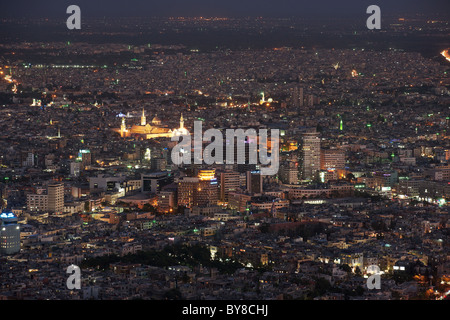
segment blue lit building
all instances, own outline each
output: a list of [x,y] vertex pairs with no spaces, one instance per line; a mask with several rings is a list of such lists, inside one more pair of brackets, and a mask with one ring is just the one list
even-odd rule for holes
[[0,254],[4,255],[5,254],[12,254],[20,252],[20,227],[17,222],[18,218],[11,212],[2,212],[0,215]]

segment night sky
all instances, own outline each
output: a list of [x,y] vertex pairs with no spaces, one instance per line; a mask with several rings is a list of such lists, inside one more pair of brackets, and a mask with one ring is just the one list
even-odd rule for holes
[[304,17],[346,17],[357,14],[364,15],[367,7],[373,4],[380,6],[382,14],[415,13],[433,14],[435,13],[446,14],[450,13],[450,0],[346,0],[342,1],[330,0],[316,0],[312,1],[294,0],[228,0],[224,1],[210,0],[166,0],[162,1],[144,0],[49,0],[35,1],[13,0],[13,1],[0,1],[0,17],[6,17],[67,18],[66,8],[73,4],[80,6],[82,15],[86,17],[147,16],[197,16],[240,17],[244,16],[281,17],[299,16]]

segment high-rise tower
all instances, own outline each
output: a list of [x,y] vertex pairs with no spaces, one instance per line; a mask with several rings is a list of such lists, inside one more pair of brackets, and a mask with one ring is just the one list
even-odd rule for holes
[[320,170],[320,162],[321,158],[320,153],[321,152],[320,145],[320,140],[319,133],[314,129],[304,133],[302,137],[301,158],[301,162],[302,164],[301,169],[301,173],[302,179],[309,180],[313,180],[316,176],[317,171]]
[[16,216],[11,212],[2,212],[0,215],[0,254],[12,254],[20,252],[20,228],[17,222],[18,220]]
[[62,184],[53,184],[48,186],[48,210],[51,212],[62,213],[64,208],[64,185]]
[[291,102],[294,107],[303,107],[304,103],[304,91],[303,87],[295,87],[291,89]]

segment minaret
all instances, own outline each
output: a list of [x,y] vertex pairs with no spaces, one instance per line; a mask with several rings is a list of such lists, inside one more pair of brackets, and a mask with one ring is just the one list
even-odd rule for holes
[[125,117],[122,117],[121,129],[120,130],[122,138],[124,135],[125,137],[125,132],[127,131],[126,128]]
[[181,113],[180,122],[180,129],[184,128],[184,121],[183,116]]
[[262,98],[260,101],[260,105],[261,104],[265,103],[265,96],[264,92],[261,92]]
[[145,111],[143,107],[142,111],[141,120],[141,126],[146,126],[146,120]]

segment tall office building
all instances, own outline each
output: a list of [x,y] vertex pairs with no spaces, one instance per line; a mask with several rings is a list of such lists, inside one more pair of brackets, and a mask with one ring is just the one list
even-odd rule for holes
[[259,170],[255,170],[253,171],[247,171],[246,176],[247,174],[247,181],[246,190],[250,193],[259,194],[263,193],[263,178]]
[[317,99],[313,96],[315,95],[310,94],[308,96],[307,94],[306,101],[308,107],[312,107],[316,101]]
[[184,177],[178,181],[178,198],[177,202],[179,206],[185,206],[191,208],[194,206],[198,206],[217,205],[219,198],[219,187],[217,179],[215,176],[215,170],[200,170],[197,177]]
[[151,158],[150,163],[151,169],[152,171],[156,171],[158,172],[166,170],[167,164],[167,160],[161,157],[153,157],[155,158]]
[[207,180],[200,180],[196,190],[194,190],[194,205],[199,206],[217,205],[219,198],[219,188],[218,184],[217,179]]
[[162,191],[158,193],[158,209],[161,211],[166,213],[171,212],[172,209],[176,207],[175,202],[176,199],[175,192],[170,190],[168,191]]
[[35,164],[35,159],[36,157],[34,153],[32,152],[28,152],[24,158],[23,162],[22,160],[22,165],[28,167],[33,167]]
[[64,185],[62,184],[54,184],[48,186],[48,211],[53,212],[63,212],[64,206]]
[[43,212],[48,210],[48,194],[40,193],[36,193],[32,194],[28,194],[27,197],[27,207],[28,211],[34,211]]
[[81,170],[86,170],[86,168],[92,164],[92,156],[90,150],[84,149],[83,150],[79,150],[78,156],[76,160],[78,162],[80,162]]
[[345,167],[345,153],[343,150],[335,149],[322,149],[321,152],[321,170],[335,170],[344,169]]
[[299,173],[298,166],[298,162],[288,161],[287,162],[282,164],[280,167],[279,173],[279,177],[282,182],[282,183],[289,184],[298,184],[299,179],[298,178]]
[[178,206],[182,206],[191,208],[194,204],[194,191],[197,187],[199,182],[200,181],[198,177],[184,177],[180,179],[179,179],[178,183],[177,194],[177,202]]
[[172,183],[174,180],[172,174],[171,174],[167,172],[157,172],[155,173],[145,174],[141,174],[141,192],[148,192],[156,194],[157,193],[165,186]]
[[194,205],[199,206],[216,205],[219,200],[219,185],[217,179],[215,175],[215,170],[200,170],[198,174],[199,182],[196,190],[194,190]]
[[226,171],[220,173],[220,200],[223,202],[228,202],[229,200],[229,193],[232,192],[236,192],[239,190],[240,184],[240,173],[235,171]]
[[46,211],[55,213],[59,213],[63,212],[64,206],[64,184],[53,184],[44,189],[38,189],[36,193],[27,195],[27,207],[29,211],[33,211],[44,212]]
[[2,212],[0,215],[0,254],[12,254],[20,252],[20,227],[17,222],[18,220],[16,216],[11,212]]
[[76,177],[80,176],[81,168],[81,164],[82,163],[73,161],[71,162],[70,163],[70,175]]
[[301,87],[293,87],[295,88],[291,88],[291,102],[294,107],[302,107],[304,104],[304,89]]
[[314,129],[304,132],[301,141],[301,175],[302,179],[307,180],[312,180],[316,178],[316,173],[320,170],[321,158],[320,140],[319,133]]

